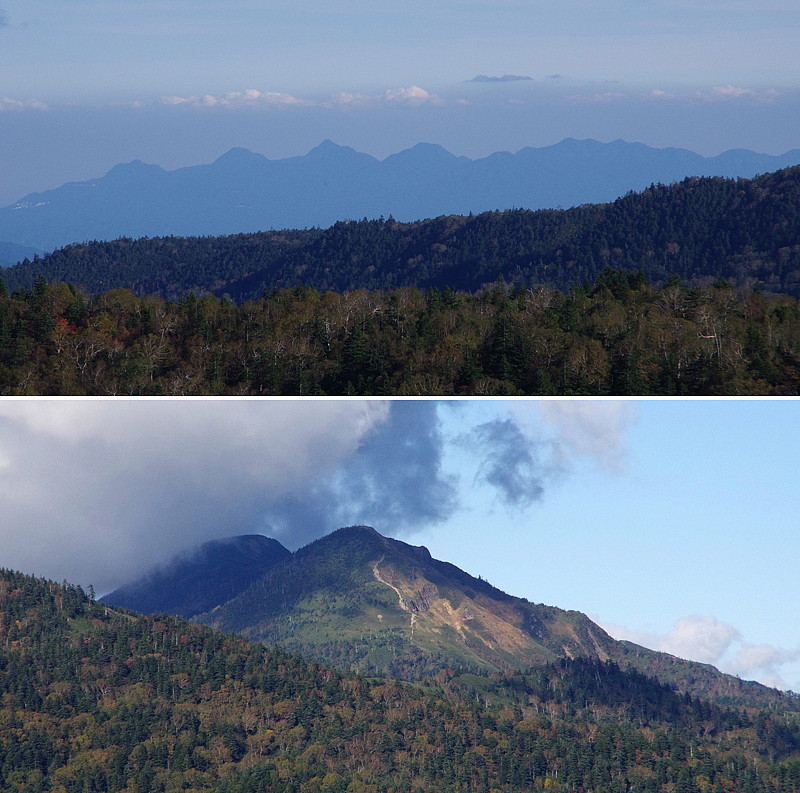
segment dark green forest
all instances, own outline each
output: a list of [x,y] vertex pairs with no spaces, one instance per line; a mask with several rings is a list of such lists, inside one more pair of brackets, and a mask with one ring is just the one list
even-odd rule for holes
[[693,288],[673,278],[656,288],[639,273],[607,269],[594,282],[562,292],[548,287],[524,288],[499,282],[475,293],[408,287],[372,291],[322,292],[307,286],[272,291],[240,305],[210,294],[170,302],[117,288],[93,297],[72,285],[39,280],[30,288],[8,293],[0,280],[0,395],[22,395],[797,395],[800,388],[800,309],[795,298],[739,289],[724,281]]
[[448,216],[411,223],[398,223],[391,219],[340,222],[329,228],[242,234],[227,237],[130,239],[75,244],[4,271],[8,289],[31,288],[37,279],[71,282],[94,295],[116,288],[128,288],[138,296],[156,295],[173,302],[211,292],[238,302],[259,299],[265,291],[309,285],[320,291],[382,290],[404,286],[476,292],[500,279],[524,289],[544,286],[564,291],[585,283],[594,283],[605,268],[641,273],[654,285],[675,277],[692,286],[704,286],[721,279],[741,288],[800,297],[800,166],[751,179],[691,178],[672,185],[654,185],[640,193],[631,193],[609,204],[587,205],[565,210],[508,210],[469,216]]
[[482,675],[444,668],[434,677],[413,684],[344,672],[163,615],[144,617],[95,602],[91,591],[5,570],[0,571],[0,789],[16,793],[161,793],[212,791],[219,793],[428,793],[512,793],[545,790],[561,793],[794,793],[800,789],[800,728],[796,714],[725,708],[684,695],[643,675],[609,663],[576,659],[508,675]]

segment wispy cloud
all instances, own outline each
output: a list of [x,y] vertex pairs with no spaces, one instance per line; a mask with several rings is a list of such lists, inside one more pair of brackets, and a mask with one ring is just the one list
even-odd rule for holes
[[535,403],[536,409],[555,433],[552,441],[554,458],[562,465],[580,458],[589,458],[613,471],[623,470],[625,462],[624,436],[627,430],[637,419],[637,412],[634,403],[614,400],[595,402],[587,400],[554,400]]
[[680,100],[686,102],[718,103],[722,102],[743,101],[763,103],[772,102],[782,96],[781,92],[774,88],[755,88],[730,84],[698,89],[694,87],[672,87],[668,90],[660,86],[649,88],[634,87],[620,88],[616,87],[605,90],[602,85],[585,84],[572,87],[569,93],[564,93],[564,102],[575,105],[595,105],[627,102],[636,103],[647,101]]
[[49,108],[47,104],[37,99],[21,100],[6,97],[0,99],[0,112],[7,111],[38,110],[48,110]]
[[615,474],[624,470],[626,457],[624,434],[638,416],[632,403],[621,401],[591,402],[586,400],[522,401],[509,402],[507,416],[474,425],[459,437],[458,444],[472,454],[476,467],[474,484],[491,486],[502,504],[522,511],[544,498],[548,486],[572,473],[578,460],[587,459]]
[[430,104],[444,104],[445,99],[418,86],[413,85],[405,88],[387,89],[379,94],[373,94],[342,92],[331,95],[330,100],[321,104],[328,107],[343,106],[362,108],[390,105],[405,105],[416,106]]
[[469,444],[482,450],[482,460],[477,477],[495,487],[504,502],[515,507],[526,507],[543,496],[544,482],[548,472],[547,467],[541,464],[537,455],[538,444],[531,443],[512,419],[499,419],[478,426],[473,431]]
[[314,103],[296,97],[290,94],[278,92],[264,92],[254,89],[249,89],[239,92],[232,92],[222,95],[216,95],[207,94],[200,96],[166,96],[161,98],[161,103],[167,105],[178,105],[197,106],[210,108],[219,107],[276,106],[306,106]]
[[710,89],[696,92],[693,96],[697,99],[706,102],[714,102],[738,100],[754,100],[758,102],[772,102],[780,96],[780,92],[776,88],[755,89],[731,85],[729,84],[724,86],[715,86]]
[[575,104],[588,104],[609,103],[629,99],[629,95],[621,92],[613,91],[603,91],[583,94],[572,94],[566,97],[566,101]]
[[630,630],[622,626],[602,622],[603,627],[615,638],[626,640],[685,659],[713,665],[727,673],[785,690],[790,687],[782,667],[800,660],[800,649],[791,650],[768,644],[755,644],[747,642],[738,629],[730,624],[708,615],[691,615],[676,620],[671,630],[663,635]]
[[509,82],[522,81],[531,81],[533,78],[529,76],[509,74],[505,74],[501,76],[492,76],[480,74],[464,82],[495,83]]
[[647,97],[651,99],[658,100],[675,99],[679,97],[674,93],[662,90],[663,89],[652,89],[647,93]]
[[[431,104],[443,104],[445,99],[418,86],[413,85],[405,88],[391,88],[377,94],[338,92],[323,100],[298,97],[288,93],[250,89],[218,95],[210,94],[182,96],[178,95],[163,96],[159,102],[163,105],[211,108],[282,107],[315,107],[330,108],[340,106],[362,108],[396,105],[417,106]],[[136,106],[140,107],[144,104],[137,101]]]

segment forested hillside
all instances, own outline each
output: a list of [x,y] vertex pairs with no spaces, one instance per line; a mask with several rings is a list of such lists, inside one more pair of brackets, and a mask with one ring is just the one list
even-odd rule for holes
[[310,287],[277,290],[239,306],[208,294],[174,303],[117,289],[90,298],[72,285],[39,281],[32,288],[9,295],[0,289],[0,394],[187,395],[452,395],[797,395],[800,390],[800,310],[797,299],[735,289],[725,281],[692,289],[672,279],[658,289],[648,284],[642,275],[606,269],[594,284],[562,292],[545,287],[525,289],[499,283],[473,294],[445,289],[398,288],[389,290],[321,293]]
[[42,258],[24,262],[3,272],[9,289],[30,288],[38,277],[73,283],[95,294],[117,287],[129,288],[139,296],[157,295],[173,301],[209,291],[235,300],[257,299],[267,290],[305,284],[321,291],[377,290],[403,286],[448,288],[473,292],[500,279],[523,288],[546,286],[563,290],[595,280],[606,267],[642,272],[649,281],[660,284],[674,275],[695,286],[723,279],[743,288],[800,296],[800,166],[753,179],[693,178],[668,186],[658,185],[608,204],[586,205],[567,210],[489,212],[473,216],[449,216],[407,224],[388,220],[340,222],[327,229],[238,235],[230,237],[132,239],[71,245]]
[[171,793],[179,791],[229,793],[424,793],[474,793],[549,790],[555,793],[611,793],[634,790],[659,793],[794,793],[800,786],[800,730],[794,716],[722,708],[681,695],[637,673],[624,672],[611,663],[568,661],[523,674],[483,676],[447,669],[418,685],[343,673],[163,615],[146,618],[99,604],[80,588],[2,570],[0,584],[0,789],[14,793]]

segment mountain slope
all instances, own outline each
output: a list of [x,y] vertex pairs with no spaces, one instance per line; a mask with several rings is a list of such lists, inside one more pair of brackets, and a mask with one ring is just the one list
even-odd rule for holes
[[158,612],[187,617],[206,611],[233,598],[276,564],[290,556],[290,552],[275,540],[261,535],[244,535],[205,543],[192,553],[180,556],[137,581],[119,588],[101,598],[101,602],[147,614]]
[[267,229],[322,227],[350,218],[391,216],[403,222],[449,214],[464,214],[520,207],[535,209],[611,201],[631,190],[641,190],[653,183],[670,183],[691,176],[747,177],[800,163],[800,150],[775,157],[741,150],[707,158],[682,149],[657,149],[634,143],[567,139],[553,146],[498,153],[476,160],[455,156],[438,146],[423,143],[382,160],[326,141],[304,156],[274,161],[243,149],[233,149],[210,164],[169,171],[138,161],[115,166],[105,176],[26,196],[0,211],[0,239],[48,251],[75,242],[146,236],[204,236],[254,232]]
[[682,690],[727,704],[800,710],[800,701],[759,684],[740,681],[707,665],[687,661],[614,639],[581,612],[566,611],[509,595],[447,563],[432,558],[426,549],[383,537],[369,526],[343,528],[302,548],[224,605],[194,617],[196,621],[270,645],[278,644],[294,652],[345,668],[415,679],[447,667],[507,672],[568,659],[582,658],[635,668]]
[[581,614],[535,605],[511,597],[445,563],[432,559],[427,550],[389,539],[366,527],[351,527],[336,532],[296,552],[283,565],[277,566],[238,597],[196,620],[255,640],[279,645],[333,661],[331,654],[346,654],[350,664],[373,671],[399,671],[399,664],[408,662],[431,672],[441,663],[486,669],[511,669],[550,662],[563,657],[591,656],[606,660],[613,640]]
[[338,222],[329,228],[218,237],[123,240],[69,246],[34,262],[26,261],[2,272],[9,289],[30,288],[38,277],[69,282],[95,293],[119,287],[178,301],[191,293],[210,291],[241,301],[260,298],[264,291],[304,284],[320,290],[343,291],[411,286],[458,289],[473,292],[500,279],[527,289],[544,285],[563,290],[595,280],[606,267],[642,272],[649,281],[664,281],[673,274],[694,285],[724,280],[745,288],[800,296],[800,248],[797,231],[800,220],[800,166],[751,179],[692,178],[669,186],[653,186],[606,204],[585,205],[567,210],[489,212],[473,216],[445,216],[406,225],[393,220]]
[[146,618],[94,602],[80,589],[0,569],[0,789],[13,793],[170,793],[180,790],[215,793],[389,793],[480,793],[546,789],[555,793],[605,791],[793,793],[800,778],[800,731],[794,719],[720,708],[679,694],[653,680],[606,663],[565,661],[524,674],[483,676],[442,674],[418,687],[392,680],[359,678],[167,616]]

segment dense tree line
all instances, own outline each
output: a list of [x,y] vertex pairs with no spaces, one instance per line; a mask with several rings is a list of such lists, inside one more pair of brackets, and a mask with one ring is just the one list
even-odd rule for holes
[[10,289],[31,288],[37,278],[74,283],[95,294],[119,287],[130,289],[139,296],[151,294],[176,302],[191,293],[227,295],[236,302],[259,298],[263,291],[308,284],[320,291],[373,290],[407,286],[475,291],[500,279],[523,288],[549,287],[565,291],[584,282],[593,282],[606,267],[644,273],[649,282],[664,283],[672,274],[692,285],[705,285],[724,278],[735,286],[800,297],[800,166],[751,179],[691,178],[670,186],[658,185],[625,196],[612,203],[561,210],[487,212],[474,216],[448,216],[412,223],[398,223],[391,219],[338,222],[330,228],[244,234],[224,237],[133,239],[70,245],[35,261],[25,261],[4,273]]
[[689,289],[674,278],[656,289],[639,273],[607,269],[592,284],[562,292],[544,287],[525,289],[499,282],[476,293],[412,288],[334,293],[303,286],[275,291],[241,305],[208,294],[174,303],[117,289],[92,297],[71,285],[38,280],[30,290],[20,289],[9,295],[0,282],[0,394],[188,395],[323,395],[346,394],[399,395],[481,395],[504,394],[553,395],[796,395],[800,386],[800,310],[796,299],[734,289],[726,281]]
[[385,793],[476,793],[548,790],[558,793],[612,793],[635,790],[656,793],[793,793],[800,785],[800,729],[795,718],[742,709],[726,709],[683,695],[642,675],[603,662],[569,661],[512,675],[475,675],[447,669],[417,685],[349,674],[162,615],[145,618],[98,604],[82,588],[0,570],[0,788],[15,793],[171,793],[175,791]]

